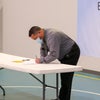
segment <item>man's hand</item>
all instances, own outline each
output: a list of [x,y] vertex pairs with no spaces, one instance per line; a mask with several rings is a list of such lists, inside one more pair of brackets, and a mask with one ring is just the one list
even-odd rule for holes
[[39,64],[40,62],[40,58],[36,58],[35,61],[35,62]]

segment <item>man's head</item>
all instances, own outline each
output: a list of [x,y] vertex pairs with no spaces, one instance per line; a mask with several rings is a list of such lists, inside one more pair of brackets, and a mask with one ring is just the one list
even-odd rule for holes
[[44,37],[44,30],[38,26],[33,26],[29,31],[29,37],[32,37],[30,38],[36,40],[38,38],[43,39]]

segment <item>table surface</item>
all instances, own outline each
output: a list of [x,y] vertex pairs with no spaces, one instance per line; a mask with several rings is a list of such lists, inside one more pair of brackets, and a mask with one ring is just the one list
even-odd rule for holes
[[[24,72],[35,74],[43,74],[54,73],[69,72],[82,71],[82,67],[80,66],[69,65],[63,64],[54,63],[46,64],[36,64],[34,60],[35,59],[23,57],[11,55],[10,54],[0,53],[0,67],[7,69],[19,71]],[[30,61],[27,61],[28,60]]]

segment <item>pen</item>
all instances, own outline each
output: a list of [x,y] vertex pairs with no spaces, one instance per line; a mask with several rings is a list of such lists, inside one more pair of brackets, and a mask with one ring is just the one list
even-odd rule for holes
[[31,59],[24,59],[21,61],[29,61]]

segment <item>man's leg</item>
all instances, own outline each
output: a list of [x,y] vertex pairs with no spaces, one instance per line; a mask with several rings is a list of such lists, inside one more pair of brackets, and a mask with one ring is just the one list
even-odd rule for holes
[[59,96],[60,100],[70,100],[71,91],[72,81],[74,73],[75,72],[72,72],[68,73],[62,73],[60,74],[61,78],[61,86]]
[[[61,75],[61,88],[59,94],[59,96],[60,100],[70,100],[71,91],[72,81],[74,73],[75,72],[70,72],[68,73],[63,73],[59,74]],[[80,52],[80,50],[76,44],[75,44],[72,49],[69,53],[70,54],[65,55],[65,56],[60,62],[64,64],[75,65],[77,64],[79,58]]]

